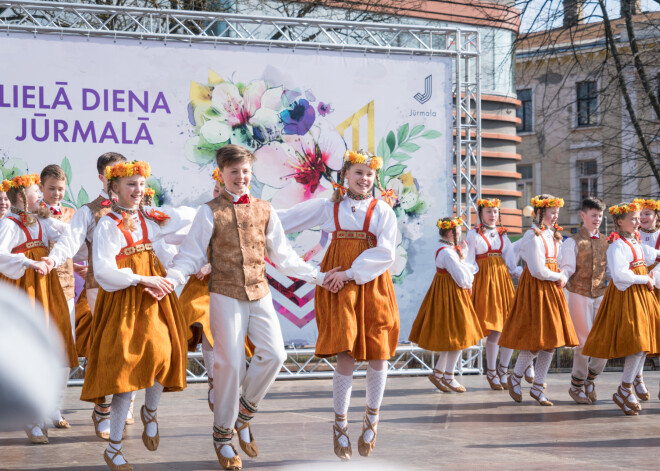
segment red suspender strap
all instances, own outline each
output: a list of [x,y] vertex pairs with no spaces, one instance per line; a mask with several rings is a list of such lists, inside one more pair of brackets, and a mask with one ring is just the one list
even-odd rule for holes
[[335,231],[339,231],[341,230],[338,217],[339,208],[339,204],[338,202],[334,204],[334,208],[333,209],[334,213]]
[[[124,228],[122,224],[121,226],[118,226],[119,230],[121,231],[124,236],[128,246],[132,246],[134,244],[133,239],[129,231]],[[119,224],[123,221],[122,220],[112,213],[108,213],[108,216]]]
[[478,232],[482,238],[486,243],[488,248],[488,252],[492,251],[491,250],[491,245],[490,243],[483,233],[481,226],[480,226],[478,230]]
[[656,250],[660,250],[660,234],[658,234],[658,237],[656,241],[655,248]]
[[[437,274],[438,273],[447,273],[449,272],[445,269],[438,268],[436,265]],[[446,247],[442,247],[437,250],[434,260],[434,262],[440,252],[444,249],[448,248],[445,246]]]
[[545,249],[545,258],[547,259],[549,254],[548,249],[547,243],[542,235],[538,236],[540,237],[544,245]]
[[[646,264],[642,256],[641,260],[637,258],[637,253],[635,249],[630,242],[628,242],[623,236],[619,239],[621,240],[628,245],[631,250],[633,254],[633,260],[629,265],[630,269]],[[642,250],[642,254],[643,256],[643,251]]]
[[148,230],[146,222],[146,218],[140,213],[142,212],[138,212],[138,214],[140,221],[142,232],[142,238],[141,243],[145,243],[150,242],[148,238]]
[[374,198],[370,203],[365,218],[363,228],[363,232],[364,232],[368,233],[369,231],[370,222],[373,214],[374,208],[378,202],[379,201]]
[[[33,240],[31,235],[29,231],[23,223],[17,219],[11,216],[7,218],[15,222],[21,229],[24,233],[25,237],[26,235],[27,242],[31,242]],[[39,240],[41,240],[41,226],[39,223]]]

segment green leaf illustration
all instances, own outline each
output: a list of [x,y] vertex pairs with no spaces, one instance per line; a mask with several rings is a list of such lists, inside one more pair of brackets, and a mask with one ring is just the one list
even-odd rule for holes
[[397,152],[393,154],[392,153],[391,158],[400,162],[403,162],[408,160],[412,158],[413,157],[408,154],[400,152]]
[[385,171],[385,175],[387,176],[394,177],[402,174],[407,167],[401,164],[397,164],[387,168]]
[[442,136],[442,133],[438,131],[434,130],[426,130],[421,136],[422,138],[429,139],[437,138]]
[[387,144],[391,153],[394,150],[396,146],[396,138],[393,131],[390,131],[387,136]]
[[416,136],[424,130],[425,126],[423,125],[417,125],[415,126],[414,126],[410,133],[409,137],[411,138]]
[[67,184],[70,184],[72,179],[72,169],[68,158],[65,156],[62,160],[61,167],[63,170],[65,174],[67,180]]
[[414,152],[420,149],[420,146],[414,143],[410,142],[402,143],[399,147],[403,150],[407,151],[408,152]]
[[384,159],[384,166],[387,166],[388,160],[390,160],[385,158],[385,150],[386,146],[384,137],[379,142],[377,148],[377,155]]
[[81,187],[80,191],[79,189],[76,205],[78,208],[88,203],[89,202],[89,198],[88,194],[85,189]]
[[409,124],[407,123],[399,127],[397,135],[397,141],[400,145],[407,138],[409,129]]

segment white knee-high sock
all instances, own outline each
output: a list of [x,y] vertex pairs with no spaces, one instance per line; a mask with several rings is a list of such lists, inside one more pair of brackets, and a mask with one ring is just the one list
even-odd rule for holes
[[499,348],[498,342],[500,337],[500,332],[492,331],[487,338],[486,350],[487,356],[487,366],[488,370],[495,370],[497,365],[497,359]]
[[[112,404],[112,408],[110,416],[110,440],[117,442],[121,442],[130,403],[131,392],[127,393],[121,393],[113,395]],[[122,446],[121,443],[117,444],[108,443],[108,451],[121,450]],[[126,462],[121,455],[117,455],[113,460],[113,464],[120,465]]]
[[531,365],[533,361],[536,356],[531,351],[523,350],[519,352],[514,368],[514,373],[521,378],[524,374],[526,369]]
[[548,351],[540,351],[537,356],[535,370],[536,371],[535,378],[535,384],[543,385],[545,381],[554,353],[554,351],[546,352]]
[[444,373],[447,362],[447,356],[448,352],[444,351],[446,352],[438,352],[437,355],[437,359],[438,357],[435,367],[435,369],[439,371],[439,373],[440,377]]
[[458,361],[462,353],[462,349],[457,351],[453,351],[447,352],[447,358],[445,370],[444,375],[445,380],[449,381],[452,387],[460,387],[460,385],[454,378],[454,372]]
[[[333,376],[333,402],[335,414],[346,416],[349,407],[352,390],[353,377],[352,375],[348,376],[340,374],[336,369]],[[342,447],[348,447],[348,440],[343,436],[339,437],[339,442]],[[342,429],[347,425],[347,420],[340,421],[336,421],[337,426]],[[340,435],[337,432],[336,435]]]
[[622,376],[622,383],[632,383],[639,370],[639,365],[640,357],[644,355],[643,351],[635,354],[629,355],[625,357],[624,368]]
[[513,352],[513,350],[508,348],[502,347],[500,347],[500,355],[499,364],[504,368],[508,370],[508,369]]
[[[366,404],[370,409],[379,410],[384,394],[387,377],[387,367],[385,366],[379,370],[374,369],[369,365],[366,375]],[[364,440],[367,442],[372,442],[374,435],[370,429],[364,432]],[[367,414],[367,418],[372,425],[378,420],[379,414]]]
[[637,376],[642,376],[646,359],[647,354],[645,352],[641,352],[643,353],[640,356],[639,365],[638,367]]
[[[159,403],[164,387],[158,382],[154,380],[154,385],[145,390],[145,418],[149,419],[153,417],[157,417],[157,411]],[[145,431],[150,438],[156,436],[158,429],[157,422],[151,422],[147,424]]]

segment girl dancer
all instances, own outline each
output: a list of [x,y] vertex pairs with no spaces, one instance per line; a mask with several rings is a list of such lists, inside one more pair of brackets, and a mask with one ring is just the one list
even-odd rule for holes
[[624,369],[620,386],[613,396],[613,400],[626,415],[637,415],[642,408],[632,391],[633,380],[638,373],[647,353],[659,353],[657,336],[660,332],[660,310],[657,300],[653,294],[653,289],[658,285],[653,272],[649,273],[646,266],[654,261],[645,262],[644,249],[638,240],[637,230],[640,226],[640,205],[634,202],[620,204],[609,208],[616,230],[609,238],[610,245],[607,251],[607,263],[613,280],[607,288],[592,329],[583,348],[584,355],[602,359],[594,369],[600,374],[609,358],[625,357]]
[[11,186],[11,181],[7,180],[3,180],[0,186],[0,219],[2,219],[9,211],[10,206],[10,202],[7,196],[7,192]]
[[[487,380],[492,390],[502,390],[507,388],[507,373],[513,350],[499,347],[498,343],[504,322],[509,311],[514,295],[514,288],[511,277],[521,277],[522,267],[517,266],[517,257],[504,228],[495,226],[500,219],[501,200],[497,199],[477,199],[477,205],[480,224],[468,232],[466,239],[468,247],[466,262],[474,266],[476,270],[472,292],[472,299],[475,311],[480,321],[482,330],[487,337],[486,351],[487,355]],[[498,350],[500,355],[499,367],[497,366]]]
[[458,228],[464,224],[461,218],[445,218],[437,222],[440,234],[440,246],[435,257],[437,272],[421,306],[411,330],[410,340],[424,349],[439,352],[439,357],[434,371],[429,377],[430,381],[443,392],[455,391],[461,393],[467,390],[454,379],[454,370],[462,350],[476,344],[483,336],[480,321],[475,312],[470,297],[473,287],[473,267],[463,262],[459,243],[460,237]]
[[369,456],[376,444],[376,429],[387,376],[386,361],[394,355],[399,335],[399,314],[389,268],[394,262],[397,230],[396,217],[390,204],[372,198],[374,182],[390,202],[393,197],[392,192],[386,192],[380,184],[379,171],[383,163],[381,158],[364,152],[347,151],[332,200],[313,199],[279,213],[286,232],[297,232],[318,226],[324,231],[333,233],[332,241],[320,266],[324,272],[340,265],[343,270],[327,277],[325,285],[334,288],[344,287],[337,294],[317,288],[315,295],[315,311],[319,333],[316,345],[316,356],[323,358],[337,356],[337,365],[333,379],[333,394],[335,417],[333,428],[334,453],[342,460],[349,460],[353,453],[347,430],[347,415],[351,393],[355,360],[369,362],[366,379],[366,410],[358,446],[359,455]]
[[525,233],[520,244],[520,254],[526,264],[520,279],[509,316],[505,322],[499,344],[503,347],[520,350],[513,372],[508,379],[508,390],[511,397],[517,402],[522,402],[521,379],[526,369],[536,356],[536,371],[535,380],[530,391],[530,396],[543,406],[553,405],[546,397],[543,391],[545,380],[555,348],[563,346],[576,346],[579,342],[570,317],[566,300],[562,289],[568,280],[558,271],[557,258],[562,230],[556,223],[560,209],[564,203],[563,199],[545,194],[530,199],[534,210],[534,226]]
[[[4,184],[11,206],[8,215],[0,221],[0,267],[1,279],[26,292],[31,299],[34,305],[41,304],[47,316],[46,322],[54,324],[62,337],[66,358],[66,366],[62,372],[62,393],[66,385],[70,368],[79,365],[72,334],[71,324],[66,300],[56,273],[48,273],[48,267],[40,258],[47,256],[49,242],[58,240],[61,234],[66,228],[66,224],[50,218],[50,210],[39,207],[40,192],[38,186],[40,179],[37,174],[16,176],[9,185]],[[48,443],[48,437],[45,421],[41,421],[26,426],[26,433],[32,443]],[[55,411],[53,418],[59,418],[53,424],[63,426],[68,425],[59,411]],[[40,217],[35,216],[36,212]]]
[[142,206],[146,178],[151,174],[148,163],[135,161],[130,163],[120,162],[106,169],[110,195],[117,195],[117,201],[111,202],[111,211],[99,220],[94,233],[93,258],[96,279],[100,287],[94,310],[91,342],[89,346],[89,359],[81,399],[93,402],[103,401],[105,395],[113,395],[110,419],[110,442],[104,453],[104,459],[111,470],[133,470],[123,457],[121,441],[133,390],[146,389],[145,402],[140,415],[145,428],[141,438],[147,449],[155,451],[159,444],[157,413],[158,405],[162,391],[180,391],[185,387],[186,365],[185,328],[179,304],[170,284],[162,277],[166,272],[152,250],[152,241],[172,233],[189,223],[182,220],[176,221],[156,210],[145,211]]

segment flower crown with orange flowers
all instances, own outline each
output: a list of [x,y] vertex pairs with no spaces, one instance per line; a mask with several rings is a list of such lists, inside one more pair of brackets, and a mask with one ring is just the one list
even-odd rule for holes
[[344,156],[344,162],[348,162],[352,164],[364,164],[375,170],[381,169],[383,165],[383,161],[380,157],[366,153],[352,151],[348,150]]
[[452,220],[446,221],[438,220],[437,222],[437,226],[439,229],[446,230],[452,229],[458,226],[460,226],[464,225],[464,221],[460,218],[453,218]]
[[616,205],[609,207],[609,211],[611,215],[619,215],[626,214],[630,212],[640,211],[642,208],[640,204],[636,202],[631,202],[633,203]]
[[551,208],[556,207],[560,208],[564,206],[564,200],[561,198],[541,198],[540,196],[536,196],[531,199],[531,205],[535,208]]
[[146,197],[153,198],[155,194],[155,190],[152,188],[149,187],[145,188],[144,194]]
[[477,202],[477,206],[487,208],[500,208],[501,206],[501,200],[499,199],[478,199]]
[[[24,188],[26,189],[33,185],[42,183],[38,174],[25,174],[18,176],[14,177],[10,182],[9,188],[18,188],[16,189]],[[5,185],[5,181],[3,181],[3,188]]]
[[640,205],[641,209],[646,209],[656,211],[660,211],[660,200],[648,199],[644,199],[638,198],[633,200],[633,203]]
[[110,181],[118,178],[129,177],[135,175],[140,175],[146,178],[149,178],[151,174],[151,169],[149,163],[142,161],[134,161],[130,162],[120,162],[112,166],[106,166],[105,175],[108,181]]
[[220,176],[220,171],[219,167],[216,167],[213,172],[212,176],[213,180],[217,181],[218,182],[223,186],[225,185],[224,181],[221,175]]
[[3,180],[1,184],[0,185],[0,192],[4,192],[6,193],[11,187],[12,189],[12,182],[9,180]]

